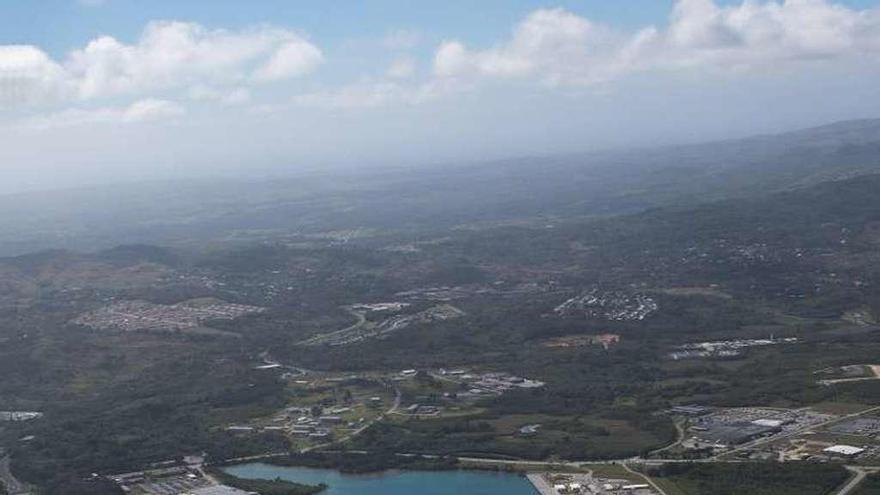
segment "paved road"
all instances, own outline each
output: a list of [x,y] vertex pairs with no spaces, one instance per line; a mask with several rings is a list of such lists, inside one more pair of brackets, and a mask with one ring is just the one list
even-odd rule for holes
[[300,453],[305,453],[348,442],[368,429],[387,416],[396,412],[400,406],[402,398],[402,394],[399,388],[395,384],[394,388],[395,398],[391,407],[376,418],[345,436],[330,442],[309,447],[300,450]]
[[623,463],[622,466],[624,469],[632,474],[637,476],[645,480],[648,484],[652,486],[656,492],[660,495],[667,495],[651,478],[630,468],[626,463]]
[[846,466],[847,469],[855,475],[834,495],[847,495],[857,488],[860,485],[867,475],[867,472],[863,469],[855,467],[850,466]]
[[325,343],[330,340],[336,339],[340,337],[357,331],[367,323],[366,315],[366,311],[356,311],[346,307],[347,312],[356,318],[356,322],[353,324],[345,328],[324,334],[319,334],[298,343],[298,345],[317,345]]
[[25,495],[30,493],[29,487],[15,478],[12,474],[9,467],[10,457],[6,456],[0,458],[0,480],[2,480],[6,489],[10,495]]
[[[830,420],[746,444],[738,448],[712,458],[690,460],[684,459],[646,459],[638,457],[600,461],[560,461],[556,462],[517,460],[510,460],[456,456],[460,461],[476,463],[517,466],[527,469],[540,466],[543,470],[553,466],[580,468],[593,464],[615,464],[621,466],[630,473],[644,480],[660,495],[667,495],[650,477],[631,468],[629,463],[639,463],[646,465],[669,463],[715,462],[730,463],[745,462],[738,459],[724,459],[723,457],[745,449],[751,448],[781,439],[791,437],[809,430],[824,427],[834,423],[871,413],[880,410],[880,406],[834,418]],[[834,495],[850,495],[861,483],[869,473],[880,472],[880,466],[845,466],[855,475]],[[395,387],[395,400],[391,408],[369,424],[357,430],[348,436],[327,444],[315,446],[302,452],[346,442],[399,408],[401,399],[400,390]],[[420,456],[426,458],[437,458],[441,456],[431,455],[400,453],[401,456]],[[684,430],[679,428],[679,437],[673,445],[678,444],[682,439]],[[368,451],[348,451],[352,453],[368,455]],[[263,457],[277,456],[286,454],[271,454]]]
[[677,432],[676,440],[672,443],[664,447],[652,451],[647,454],[648,457],[671,449],[679,445],[684,441],[686,434],[683,423],[686,421],[673,420],[673,422]]

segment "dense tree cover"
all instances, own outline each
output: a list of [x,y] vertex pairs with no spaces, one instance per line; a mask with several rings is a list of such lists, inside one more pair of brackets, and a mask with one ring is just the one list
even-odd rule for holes
[[[383,423],[366,432],[354,445],[384,451],[466,452],[511,457],[609,458],[632,455],[669,442],[676,433],[669,420],[654,413],[675,403],[794,406],[829,400],[878,403],[879,382],[864,382],[832,387],[818,387],[811,372],[829,366],[872,362],[880,351],[880,339],[871,327],[845,324],[838,317],[856,308],[880,308],[878,238],[880,177],[870,177],[786,193],[751,202],[732,201],[698,207],[658,209],[621,218],[557,223],[552,229],[527,225],[425,232],[417,249],[398,251],[388,247],[420,240],[390,233],[364,242],[337,243],[312,239],[183,253],[135,245],[92,255],[53,252],[0,261],[4,272],[0,288],[0,397],[19,409],[45,411],[43,420],[9,427],[0,438],[13,451],[15,474],[54,489],[94,472],[124,471],[191,452],[207,451],[213,460],[287,449],[287,441],[276,435],[231,436],[221,427],[276,411],[287,403],[278,374],[254,371],[264,350],[284,362],[318,370],[348,371],[470,367],[508,372],[547,382],[543,389],[512,392],[483,404],[483,412],[466,418]],[[218,338],[177,333],[125,334],[92,331],[67,324],[77,314],[115,299],[141,298],[165,304],[203,295],[267,307],[267,312],[233,321],[210,323],[240,337]],[[385,339],[341,347],[309,347],[297,344],[307,337],[352,324],[342,305],[396,300],[399,291],[445,284],[472,284],[475,295],[451,301],[468,314],[464,318],[408,328]],[[555,315],[552,309],[566,299],[593,288],[651,295],[661,308],[643,321],[612,321]],[[693,341],[763,336],[799,336],[800,344],[756,349],[736,359],[671,362],[665,356],[674,346]],[[548,433],[527,441],[497,427],[498,420],[513,415],[544,415]],[[622,342],[606,350],[599,346],[551,350],[543,345],[551,336],[619,334]],[[523,295],[504,290],[527,282],[543,288]],[[681,294],[666,289],[698,286],[703,292]],[[418,301],[407,311],[419,311],[435,303]],[[609,434],[609,423],[627,434]],[[133,283],[136,273],[147,282]]]
[[126,493],[111,481],[103,478],[91,479],[86,479],[72,475],[62,475],[60,476],[54,476],[47,480],[42,480],[39,484],[45,493],[49,494],[80,495],[122,495]]
[[[218,458],[285,450],[289,444],[281,435],[266,434],[240,438],[222,431],[224,424],[276,410],[283,405],[283,389],[276,376],[253,370],[251,364],[227,350],[201,345],[189,346],[179,342],[164,357],[152,351],[147,355],[148,365],[129,354],[122,369],[110,369],[108,382],[100,393],[72,396],[63,388],[56,391],[58,399],[44,408],[45,417],[38,421],[14,424],[2,432],[2,441],[10,446],[15,474],[23,480],[48,487],[48,493],[68,493],[64,487],[95,472],[106,474],[135,470],[148,463],[177,458],[184,454],[205,451]],[[54,365],[68,368],[87,377],[89,353],[71,355],[58,354]],[[135,365],[144,367],[140,373],[128,375],[125,371]],[[99,490],[92,481],[83,485],[84,492]],[[25,436],[33,438],[26,442],[18,441]],[[143,342],[135,348],[145,349]]]
[[824,495],[833,493],[849,476],[849,472],[839,465],[822,465],[798,463],[719,463],[713,464],[701,463],[699,464],[667,464],[650,472],[664,484],[668,483],[676,487],[678,491],[686,495]]
[[357,438],[351,445],[351,449],[365,449],[392,452],[421,453],[437,453],[449,455],[540,460],[550,458],[560,458],[569,460],[619,458],[633,456],[669,443],[674,437],[674,430],[665,419],[657,419],[657,425],[647,425],[634,422],[617,428],[613,435],[598,422],[585,418],[566,420],[550,420],[542,423],[542,434],[531,437],[518,437],[497,430],[493,422],[498,416],[484,414],[461,419],[421,420],[378,424]]
[[422,470],[447,470],[456,469],[460,466],[456,457],[444,456],[427,458],[418,456],[403,456],[392,450],[385,450],[378,446],[368,454],[356,453],[321,453],[313,452],[301,454],[292,454],[287,457],[274,457],[267,461],[273,464],[287,466],[299,466],[317,468],[335,469],[345,473],[355,474],[376,472],[397,469]]
[[378,170],[374,167],[251,181],[241,179],[142,183],[0,197],[0,246],[3,254],[62,247],[91,250],[126,243],[204,245],[217,240],[240,242],[279,238],[315,242],[313,235],[330,231],[354,229],[409,232],[417,238],[427,229],[445,230],[458,225],[533,221],[542,224],[561,218],[620,214],[668,204],[689,204],[733,197],[748,201],[765,193],[878,171],[880,158],[876,121],[856,121],[782,135],[696,145],[505,160],[490,163],[409,167]]
[[229,474],[219,469],[209,469],[211,476],[218,480],[225,485],[234,487],[249,492],[256,492],[262,495],[313,495],[322,492],[327,488],[325,484],[315,485],[306,485],[292,482],[280,479],[270,480],[243,479]]
[[860,486],[852,493],[855,495],[880,495],[880,475],[873,474],[868,476],[867,476]]

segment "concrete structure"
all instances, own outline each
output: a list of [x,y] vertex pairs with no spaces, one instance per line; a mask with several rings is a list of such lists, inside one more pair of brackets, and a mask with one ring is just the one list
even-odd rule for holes
[[741,424],[731,424],[709,425],[704,426],[705,431],[700,431],[696,428],[692,428],[698,432],[697,435],[702,441],[725,447],[729,446],[742,444],[757,438],[782,431],[780,427],[774,427],[757,425],[752,423],[743,423]]
[[752,421],[753,425],[772,428],[778,428],[787,423],[783,420],[773,419],[759,419]]
[[857,447],[846,445],[836,445],[823,449],[824,453],[831,455],[850,458],[854,457],[864,452],[865,449]]
[[235,488],[222,485],[215,485],[217,486],[212,486],[195,489],[183,495],[260,495],[256,492],[248,492]]

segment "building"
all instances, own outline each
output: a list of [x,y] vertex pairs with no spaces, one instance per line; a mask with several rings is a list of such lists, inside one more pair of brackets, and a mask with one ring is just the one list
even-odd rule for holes
[[725,447],[742,444],[760,437],[767,436],[781,431],[781,427],[775,427],[758,425],[750,423],[710,425],[705,426],[705,431],[701,431],[694,428],[691,429],[698,432],[697,437],[702,441],[714,444],[720,447]]
[[849,458],[855,457],[864,452],[865,449],[857,447],[846,445],[835,445],[830,447],[823,449],[823,453],[828,454],[833,456]]
[[256,492],[249,492],[223,485],[212,486],[194,489],[182,495],[260,495]]
[[773,428],[777,428],[791,422],[790,420],[786,421],[777,419],[759,419],[752,421],[753,426],[754,425]]

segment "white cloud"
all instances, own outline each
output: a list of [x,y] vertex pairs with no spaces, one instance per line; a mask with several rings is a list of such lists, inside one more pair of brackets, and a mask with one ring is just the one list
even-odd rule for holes
[[212,30],[195,23],[172,21],[159,21],[148,24],[139,40],[130,45],[109,36],[102,36],[73,51],[62,61],[54,61],[38,48],[27,46],[0,46],[0,83],[3,87],[0,103],[50,101],[54,98],[88,100],[120,95],[147,95],[199,85],[233,88],[246,84],[274,82],[302,76],[315,70],[324,60],[319,48],[293,31],[268,27],[263,27],[238,31]]
[[254,72],[255,79],[262,82],[277,81],[304,75],[314,70],[323,60],[322,52],[309,42],[299,39],[295,39],[286,42],[275,50],[270,59]]
[[532,13],[515,28],[510,39],[489,49],[478,51],[471,50],[458,41],[447,41],[440,46],[435,54],[434,65],[435,74],[441,77],[482,76],[506,78],[536,76],[549,81],[566,77],[580,77],[585,68],[579,63],[589,57],[598,57],[595,48],[606,45],[612,36],[610,31],[594,25],[588,20],[562,9],[542,9]]
[[165,120],[185,115],[185,109],[177,103],[168,100],[154,99],[144,99],[122,107],[103,107],[87,109],[79,108],[71,108],[43,115],[34,116],[17,123],[14,127],[20,129],[36,131],[94,125],[107,125],[132,124]]
[[13,104],[30,103],[59,98],[69,93],[70,89],[64,69],[39,48],[27,45],[8,45],[0,47],[0,108]]
[[[803,65],[836,62],[876,63],[880,58],[880,9],[856,10],[830,0],[743,0],[738,4],[721,6],[712,0],[677,0],[667,23],[624,33],[560,8],[535,10],[518,23],[507,37],[490,46],[478,49],[453,38],[438,45],[428,71],[422,71],[410,51],[423,38],[419,33],[403,30],[390,32],[375,50],[390,50],[395,58],[388,67],[374,67],[379,79],[357,80],[292,98],[296,104],[341,108],[369,108],[395,103],[414,104],[473,87],[483,79],[522,80],[550,86],[605,83],[632,74],[654,71],[726,72],[762,69],[785,70]],[[158,21],[149,23],[137,40],[128,43],[110,36],[99,37],[55,60],[38,47],[26,45],[0,45],[0,108],[24,104],[57,104],[101,105],[104,100],[187,99],[229,105],[248,103],[259,86],[306,76],[325,62],[321,49],[293,30],[264,26],[237,30],[211,29],[192,22]],[[290,94],[280,84],[271,92],[289,102]]]
[[217,102],[227,105],[236,105],[246,103],[251,100],[251,93],[246,87],[239,87],[222,90],[208,86],[202,85],[197,85],[190,88],[187,93],[190,99],[198,101]]
[[720,7],[710,0],[680,0],[675,7],[668,30],[657,38],[668,62],[688,65],[711,64],[733,64],[738,67],[753,67],[781,63],[785,64],[857,57],[866,54],[880,55],[880,10],[872,9],[859,11],[825,0],[788,0],[782,3],[747,1],[738,6]]
[[456,81],[433,80],[417,84],[403,84],[388,80],[374,81],[369,80],[348,85],[341,88],[298,95],[292,98],[292,103],[296,106],[300,106],[330,109],[366,109],[382,107],[393,105],[416,105],[432,101],[449,94],[464,91],[466,86]]
[[138,101],[125,108],[121,115],[121,121],[131,123],[161,120],[169,118],[181,116],[185,114],[185,110],[178,104],[167,100],[153,99],[147,99]]
[[873,62],[880,53],[880,9],[856,10],[826,0],[746,1],[738,5],[721,7],[711,0],[678,0],[668,24],[664,28],[648,27],[633,33],[620,33],[562,9],[541,9],[530,14],[514,29],[510,38],[490,48],[479,50],[470,49],[459,41],[451,40],[440,45],[434,56],[434,72],[438,77],[455,78],[493,77],[498,78],[533,78],[549,84],[585,84],[606,81],[631,73],[649,70],[679,70],[683,68],[714,70],[746,70],[758,68],[788,68],[796,65],[869,56]]
[[324,58],[318,48],[291,31],[270,28],[233,32],[207,29],[197,24],[172,21],[150,22],[137,44],[126,45],[110,37],[102,37],[92,41],[86,47],[71,54],[64,66],[79,85],[79,96],[84,99],[100,96],[137,93],[149,90],[172,88],[198,83],[211,84],[237,84],[251,79],[260,82],[275,81],[303,75],[315,69]]

